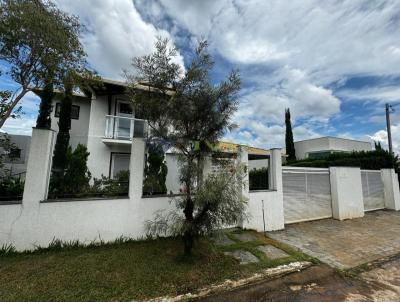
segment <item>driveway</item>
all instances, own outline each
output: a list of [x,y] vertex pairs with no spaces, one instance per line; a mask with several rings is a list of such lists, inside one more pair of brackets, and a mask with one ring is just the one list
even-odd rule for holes
[[400,253],[400,212],[388,211],[384,210],[366,213],[363,218],[341,221],[330,219],[286,225],[285,230],[267,233],[270,237],[287,244],[298,248],[307,254],[315,257],[328,264],[341,269],[350,268],[388,256]]

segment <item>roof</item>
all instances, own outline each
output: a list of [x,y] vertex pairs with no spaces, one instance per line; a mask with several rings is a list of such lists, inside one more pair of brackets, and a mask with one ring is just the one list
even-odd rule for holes
[[306,139],[304,140],[295,141],[295,143],[301,142],[305,142],[314,140],[323,139],[331,139],[344,140],[357,142],[366,143],[370,144],[370,142],[366,141],[350,139],[346,138],[335,137],[331,136],[322,136],[322,137]]
[[270,155],[270,150],[244,145],[228,142],[220,141],[217,146],[217,148],[221,151],[228,153],[237,153],[238,149],[238,148],[242,146],[247,147],[249,156],[250,155]]

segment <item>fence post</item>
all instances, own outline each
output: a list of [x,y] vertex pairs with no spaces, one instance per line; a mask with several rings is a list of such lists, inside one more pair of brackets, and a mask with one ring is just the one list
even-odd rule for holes
[[361,172],[360,168],[350,167],[330,167],[330,178],[331,186],[332,204],[333,218],[341,220],[355,218],[364,216],[364,204],[362,192]]
[[54,143],[55,135],[55,131],[46,129],[33,128],[32,132],[32,136],[27,167],[23,196],[23,205],[38,205],[40,201],[47,199],[49,183],[50,178]]
[[271,151],[269,178],[270,182],[270,189],[273,190],[277,191],[282,193],[283,188],[282,179],[282,158],[281,149],[277,148],[272,148]]
[[143,138],[133,137],[132,141],[130,163],[130,167],[129,190],[129,198],[135,201],[139,201],[142,196],[143,189],[143,185],[145,158],[145,141]]
[[382,183],[383,181],[384,190],[385,208],[395,210],[397,211],[400,210],[400,200],[399,183],[397,174],[396,174],[394,169],[381,169]]

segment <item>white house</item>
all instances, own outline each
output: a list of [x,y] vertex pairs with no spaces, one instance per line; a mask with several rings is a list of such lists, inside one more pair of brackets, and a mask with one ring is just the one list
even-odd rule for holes
[[[79,143],[86,145],[90,154],[88,161],[88,167],[94,178],[99,178],[103,175],[112,178],[121,170],[129,170],[130,164],[132,138],[136,132],[141,134],[146,130],[144,121],[136,118],[131,102],[125,93],[126,83],[107,79],[103,79],[103,86],[99,88],[93,88],[90,96],[79,92],[74,93],[71,118],[70,144],[74,149]],[[178,175],[177,155],[169,152],[166,157],[168,172],[166,184],[168,192],[178,193],[180,187]],[[267,168],[270,151],[258,148],[249,148],[249,169],[266,166]],[[53,109],[51,115],[51,128],[57,132],[61,101],[56,97],[53,101]],[[224,142],[219,147],[224,152],[237,154],[240,145]],[[149,90],[148,86],[141,84],[137,84],[136,89]],[[212,160],[206,168],[212,170]]]
[[339,152],[364,151],[372,151],[372,145],[370,142],[341,138],[327,136],[318,138],[310,139],[294,142],[295,150],[297,159],[318,158],[325,156],[332,153]]

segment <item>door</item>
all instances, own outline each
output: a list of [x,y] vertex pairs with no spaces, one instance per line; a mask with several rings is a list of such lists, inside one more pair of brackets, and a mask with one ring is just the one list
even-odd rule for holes
[[116,135],[118,139],[131,139],[133,127],[132,128],[133,118],[133,110],[132,105],[130,102],[121,100],[117,100],[116,109],[117,109],[116,116],[117,114],[116,123]]

